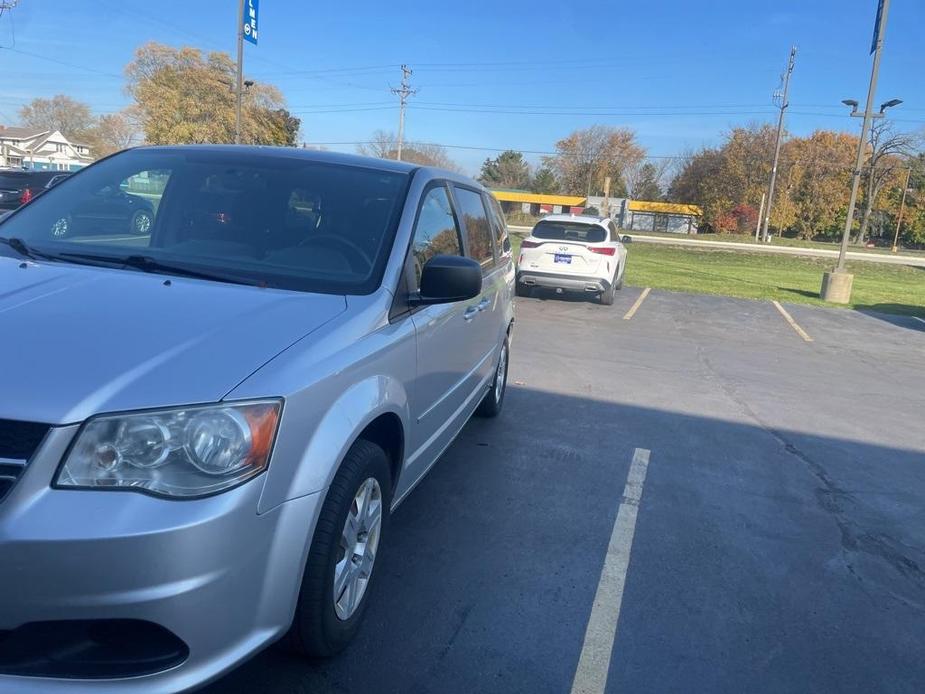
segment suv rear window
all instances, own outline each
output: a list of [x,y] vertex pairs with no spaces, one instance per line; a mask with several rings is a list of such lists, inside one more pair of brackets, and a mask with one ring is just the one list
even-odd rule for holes
[[575,222],[541,221],[533,228],[532,237],[546,240],[573,241],[585,243],[599,243],[607,240],[607,231],[598,225]]
[[21,173],[0,173],[0,187],[19,188],[25,186],[28,180],[28,175]]

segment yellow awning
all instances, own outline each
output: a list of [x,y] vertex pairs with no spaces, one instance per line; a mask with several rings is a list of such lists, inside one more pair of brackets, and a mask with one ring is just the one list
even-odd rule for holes
[[659,213],[681,215],[685,215],[702,216],[703,212],[699,206],[691,204],[672,203],[652,201],[644,201],[630,200],[628,206],[630,211]]
[[584,206],[586,198],[579,196],[551,195],[514,191],[499,191],[491,191],[494,196],[500,201],[505,202],[513,202],[569,206]]

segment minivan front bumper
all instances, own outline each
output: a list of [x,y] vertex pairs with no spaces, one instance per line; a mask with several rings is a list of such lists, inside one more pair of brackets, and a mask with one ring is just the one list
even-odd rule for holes
[[[178,692],[206,684],[285,632],[291,621],[306,554],[320,505],[320,492],[289,501],[259,515],[256,507],[263,485],[263,476],[216,496],[194,500],[168,500],[126,491],[53,490],[49,484],[77,427],[53,428],[13,489],[0,504],[0,692],[125,692]],[[185,646],[184,658],[161,671],[135,676],[124,662],[121,676],[89,679],[77,673],[55,672],[53,676],[10,675],[22,671],[8,661],[4,672],[3,654],[22,650],[16,639],[37,624],[66,627],[93,622],[103,624],[111,633],[122,625],[143,624],[171,635]],[[126,629],[126,638],[148,632]]]

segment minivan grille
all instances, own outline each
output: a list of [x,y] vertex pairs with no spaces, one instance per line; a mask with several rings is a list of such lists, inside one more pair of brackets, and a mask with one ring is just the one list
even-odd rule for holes
[[38,447],[50,426],[45,424],[0,419],[0,502],[4,498],[21,476],[28,461]]

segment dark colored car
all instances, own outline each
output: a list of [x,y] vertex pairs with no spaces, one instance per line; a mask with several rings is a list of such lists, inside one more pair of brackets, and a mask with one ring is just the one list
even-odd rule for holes
[[58,182],[69,174],[58,171],[31,171],[15,170],[0,170],[0,210],[13,210],[26,203],[45,190]]
[[70,215],[62,218],[56,222],[54,232],[56,236],[63,237],[77,233],[81,235],[133,234],[142,235],[150,233],[154,218],[154,206],[143,197],[129,193],[116,186],[110,186],[99,191],[83,204],[74,209]]

